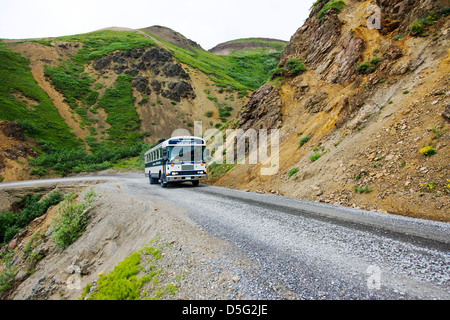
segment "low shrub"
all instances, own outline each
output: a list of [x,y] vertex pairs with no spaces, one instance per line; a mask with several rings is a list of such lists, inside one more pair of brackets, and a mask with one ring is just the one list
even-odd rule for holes
[[300,147],[301,147],[308,142],[311,138],[309,135],[307,136],[306,136],[300,139],[299,146]]
[[302,72],[306,71],[306,68],[302,62],[298,59],[294,58],[289,58],[291,59],[288,59],[285,65],[286,70],[288,70],[290,75],[293,76],[295,76],[301,73]]
[[370,193],[372,191],[367,184],[365,187],[359,187],[355,185],[354,186],[354,191],[361,194],[362,193]]
[[63,198],[63,194],[58,190],[56,190],[51,192],[48,196],[41,200],[42,196],[41,194],[29,195],[24,196],[18,203],[19,206],[23,206],[23,209],[18,213],[9,212],[5,211],[0,213],[0,243],[8,243],[16,234],[20,230],[28,225],[34,219],[41,216],[47,212],[48,208],[61,202]]
[[435,148],[431,146],[426,146],[420,149],[420,153],[424,154],[426,156],[431,156],[437,153],[436,148]]
[[321,156],[322,155],[318,152],[316,152],[312,154],[309,157],[309,159],[313,162],[314,162],[320,158]]
[[289,179],[292,175],[293,175],[299,171],[298,168],[294,168],[292,169],[288,172]]
[[333,10],[337,13],[340,13],[342,9],[346,6],[346,3],[342,0],[329,0],[319,12],[317,15],[317,18],[323,23],[325,19],[325,17],[329,10]]
[[67,194],[64,198],[64,202],[60,206],[58,214],[54,219],[52,226],[52,238],[55,243],[60,249],[64,250],[77,239],[84,232],[87,222],[87,218],[85,214],[85,211],[94,200],[96,195],[93,189],[91,189],[84,195],[84,201],[78,204],[75,204],[76,196],[72,193]]

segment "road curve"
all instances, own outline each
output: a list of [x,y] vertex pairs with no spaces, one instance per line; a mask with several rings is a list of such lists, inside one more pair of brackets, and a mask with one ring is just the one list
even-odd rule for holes
[[229,255],[244,254],[254,263],[252,269],[240,270],[239,290],[252,299],[450,299],[450,224],[353,209],[272,195],[252,193],[205,185],[193,187],[189,184],[161,188],[157,185],[151,185],[141,173],[104,176],[86,176],[61,179],[39,180],[0,184],[0,189],[34,187],[47,184],[63,185],[75,182],[96,183],[103,181],[116,181],[130,193],[174,204],[185,209],[189,218],[210,234],[230,243],[236,250]]

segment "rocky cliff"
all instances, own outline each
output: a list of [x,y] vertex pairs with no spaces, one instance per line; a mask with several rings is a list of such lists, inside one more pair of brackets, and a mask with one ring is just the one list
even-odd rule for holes
[[[237,165],[215,181],[216,185],[281,194],[292,197],[450,222],[448,211],[450,205],[449,192],[450,169],[448,165],[449,151],[449,130],[448,112],[450,101],[449,7],[447,1],[355,1],[319,1],[313,5],[309,18],[294,34],[282,54],[279,67],[269,83],[255,92],[239,115],[238,123],[243,128],[280,128],[280,158],[277,175],[260,176],[261,165]],[[432,152],[428,154],[423,147],[431,148]]]
[[22,129],[16,122],[8,121],[0,121],[0,182],[4,181],[21,180],[30,177],[28,173],[23,171],[22,166],[28,163],[27,157],[35,157],[39,154],[32,148],[33,144],[31,140],[26,138]]

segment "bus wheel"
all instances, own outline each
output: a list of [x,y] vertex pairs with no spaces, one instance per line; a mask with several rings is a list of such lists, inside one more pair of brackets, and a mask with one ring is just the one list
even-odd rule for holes
[[199,180],[193,180],[192,183],[194,187],[198,186],[199,184]]

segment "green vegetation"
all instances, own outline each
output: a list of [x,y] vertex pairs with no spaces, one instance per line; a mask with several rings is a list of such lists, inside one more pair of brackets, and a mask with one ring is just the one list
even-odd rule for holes
[[290,76],[295,76],[306,70],[306,68],[303,64],[299,59],[291,58],[289,59],[288,59],[285,65],[286,70],[289,72]]
[[75,110],[78,106],[77,100],[87,103],[87,97],[90,96],[90,101],[91,105],[94,103],[92,94],[93,92],[90,87],[94,80],[88,77],[86,74],[82,73],[83,68],[76,65],[68,59],[59,66],[45,66],[45,76],[51,80],[51,84],[59,91],[64,94],[66,102],[70,105],[71,108]]
[[61,202],[63,198],[62,194],[59,190],[55,190],[42,199],[42,194],[28,195],[24,196],[17,204],[22,208],[19,213],[5,211],[0,213],[0,244],[8,243],[16,234],[20,230],[28,225],[34,219],[41,216],[47,212],[48,208]]
[[[68,54],[68,59],[59,59],[59,65],[45,66],[45,76],[64,97],[72,112],[81,118],[80,128],[89,130],[90,136],[85,137],[85,144],[73,134],[47,95],[36,83],[30,71],[29,61],[0,43],[0,120],[13,120],[18,122],[27,136],[37,139],[40,147],[38,159],[30,159],[33,174],[39,176],[54,172],[62,175],[87,171],[96,171],[124,165],[117,162],[139,156],[149,146],[143,142],[144,136],[150,136],[150,131],[140,133],[141,121],[135,107],[135,98],[132,93],[131,76],[120,73],[112,87],[104,88],[103,84],[90,77],[84,69],[87,64],[117,50],[128,50],[136,48],[148,48],[156,44],[138,32],[98,31],[79,35],[61,37],[49,40],[36,41],[47,46],[53,46],[52,41],[69,42],[75,43],[79,48],[75,54]],[[229,56],[218,56],[200,49],[187,50],[165,43],[174,56],[180,61],[206,73],[219,89],[220,92],[237,90],[237,97],[243,97],[267,81],[271,72],[278,64],[281,52],[267,53],[238,54]],[[104,109],[107,115],[108,128],[99,132],[94,125],[97,121],[88,115],[96,113],[98,108]],[[231,106],[217,103],[217,98],[211,97],[216,103],[221,121],[225,123],[231,115]],[[29,100],[37,102],[31,106]],[[98,90],[104,90],[102,96]],[[149,97],[143,96],[144,101]]]
[[321,156],[322,155],[318,152],[316,152],[312,154],[309,157],[309,159],[313,162],[314,162],[320,158]]
[[177,60],[201,71],[210,76],[210,78],[217,86],[240,91],[255,90],[267,81],[271,72],[278,64],[281,55],[281,51],[274,53],[254,53],[248,54],[242,53],[226,56],[213,54],[207,51],[195,48],[188,49],[184,49],[159,39],[170,50]]
[[278,78],[283,78],[287,76],[291,76],[293,77],[298,75],[307,70],[303,63],[298,59],[294,58],[289,58],[283,67],[278,67],[272,70],[271,74],[271,78],[272,80]]
[[[31,73],[28,60],[17,53],[7,48],[5,44],[0,41],[0,120],[17,121],[24,131],[26,135],[36,139],[42,144],[51,144],[57,147],[72,148],[79,146],[80,144],[71,132],[69,127],[59,113],[47,95],[37,84]],[[25,97],[37,103],[30,105],[22,101],[19,97]]]
[[370,193],[372,191],[367,184],[365,187],[361,187],[354,185],[354,191],[361,194],[362,193]]
[[437,13],[433,12],[429,14],[426,18],[421,19],[415,22],[410,26],[409,30],[412,36],[420,36],[422,37],[427,35],[425,34],[424,33],[426,27],[430,26],[436,23],[442,16],[446,16],[449,15],[450,11],[450,7],[446,7],[441,10],[441,11]]
[[377,66],[382,59],[382,58],[377,56],[368,61],[366,61],[358,65],[358,66],[356,69],[359,73],[364,74],[369,74],[375,72]]
[[127,50],[144,47],[150,47],[155,45],[155,43],[138,32],[134,31],[114,31],[107,30],[103,31],[97,31],[79,35],[67,36],[57,38],[58,41],[69,42],[82,42],[82,47],[72,59],[73,62],[79,66],[82,66],[90,61],[98,59],[113,51],[120,50]]
[[309,136],[311,135],[308,135],[300,139],[299,143],[299,147],[301,147],[309,141],[311,137]]
[[435,152],[437,152],[435,147],[430,146],[426,146],[420,149],[420,153],[421,153],[426,156],[431,156],[435,154],[437,153]]
[[117,264],[117,266],[108,274],[104,276],[100,276],[97,282],[98,286],[95,292],[93,292],[89,298],[91,300],[135,300],[139,298],[139,293],[140,289],[144,283],[150,280],[148,277],[143,277],[138,280],[136,275],[141,271],[140,264],[140,252],[135,252]]
[[119,263],[106,275],[101,274],[97,281],[97,285],[92,291],[92,286],[89,282],[85,287],[84,292],[80,299],[97,300],[121,300],[160,299],[164,294],[175,295],[177,291],[177,284],[171,283],[162,286],[158,277],[166,270],[162,270],[157,267],[158,263],[162,258],[160,244],[151,245],[154,239],[148,246],[132,254]]
[[4,291],[9,289],[11,287],[11,283],[12,283],[19,270],[19,268],[13,264],[13,258],[14,252],[5,250],[0,252],[0,261],[2,266],[2,270],[0,272],[0,294]]
[[[317,18],[323,23],[325,19],[325,17],[329,10],[333,10],[337,13],[340,13],[342,9],[346,6],[346,3],[342,0],[329,0],[317,14]],[[315,1],[317,2],[313,4],[313,7],[315,7],[321,2],[324,0]]]
[[[212,163],[212,164],[208,166],[208,171],[209,175],[213,178],[219,177],[230,170],[231,169],[236,165],[234,164],[225,164],[227,163],[222,164],[218,164],[215,162]],[[223,150],[224,154],[225,154],[226,150]]]
[[53,170],[58,174],[65,175],[69,173],[90,172],[109,169],[115,163],[121,159],[140,156],[152,146],[143,142],[140,141],[127,145],[115,147],[109,147],[104,143],[91,142],[91,153],[82,148],[70,149],[72,150],[51,148],[46,149],[47,153],[35,159],[30,159],[30,164],[37,167],[45,168],[49,168]]
[[83,232],[86,226],[87,222],[85,211],[90,205],[93,202],[96,195],[93,189],[91,189],[84,195],[84,201],[75,205],[76,195],[72,193],[70,193],[64,196],[64,200],[60,205],[58,214],[54,219],[52,226],[52,238],[55,243],[60,249],[64,250],[77,239]]
[[134,98],[132,93],[131,76],[124,74],[120,74],[116,80],[115,86],[112,88],[107,88],[104,95],[98,100],[98,105],[103,108],[108,114],[106,121],[112,126],[107,131],[109,140],[115,143],[120,143],[123,145],[128,145],[136,142],[140,140],[142,135],[138,131],[140,124],[140,119],[134,106]]
[[288,174],[289,178],[293,175],[299,171],[298,168],[295,168],[291,169],[289,172],[288,170]]

